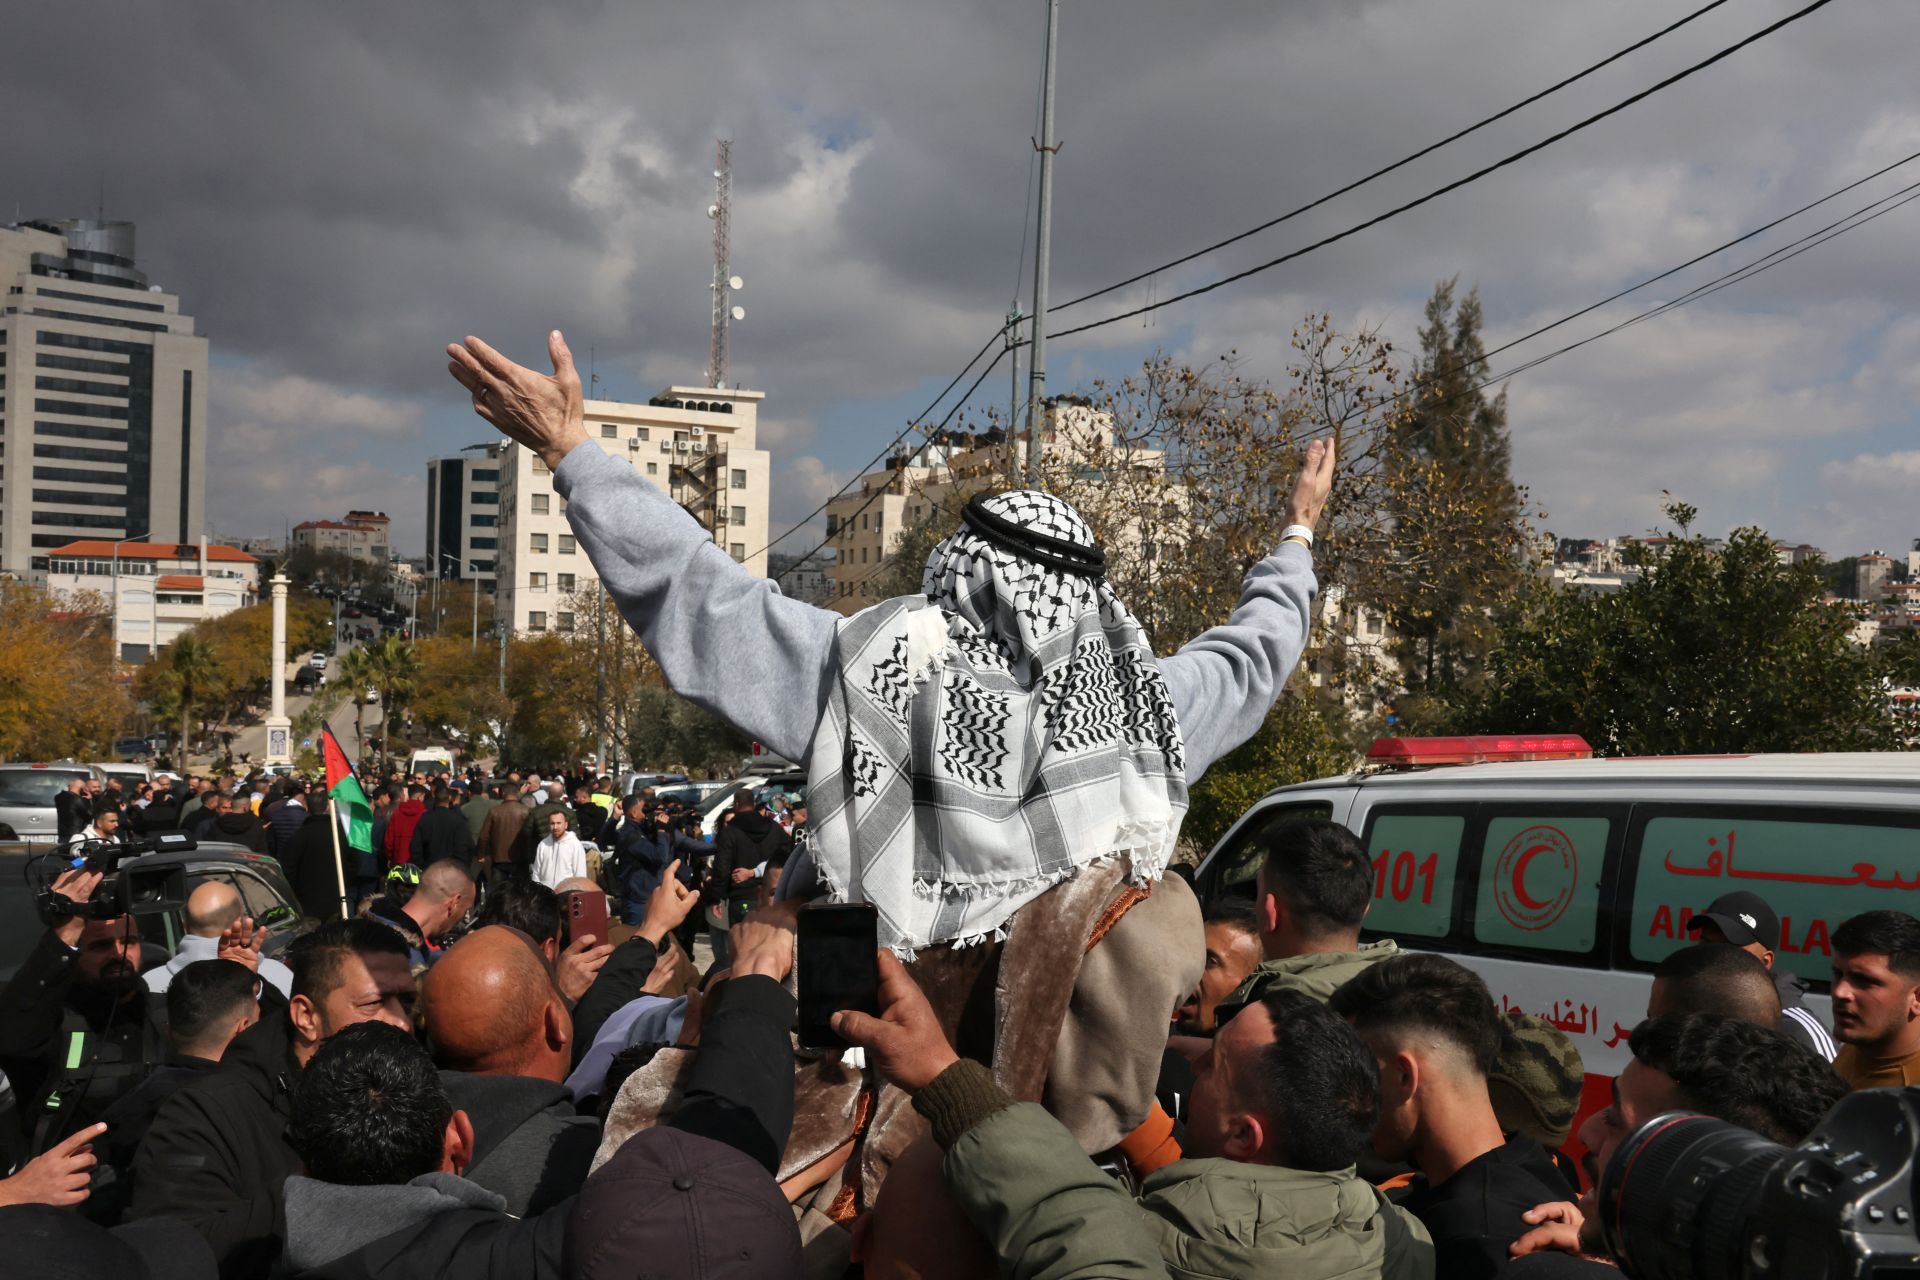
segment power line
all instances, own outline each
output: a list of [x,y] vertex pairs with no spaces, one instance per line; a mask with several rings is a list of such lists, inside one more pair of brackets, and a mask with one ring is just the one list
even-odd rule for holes
[[[747,557],[751,559],[769,550],[791,536],[843,494],[869,469],[887,457],[891,450],[918,426],[920,421],[930,414],[953,388],[962,380],[989,348],[1005,334],[1011,323],[1003,323],[920,415],[910,419],[908,423],[879,453],[856,472],[853,480],[842,486],[795,524]],[[1002,356],[997,355],[988,368],[994,367]],[[1013,348],[1003,347],[1001,355]],[[974,387],[979,386],[979,379],[975,379]],[[945,425],[946,419],[942,419],[941,427]],[[973,394],[970,387],[967,396]]]
[[1229,246],[1291,220],[1408,165],[1505,118],[1593,74],[1690,23],[1727,2],[1714,0],[1702,7],[1617,52],[1500,111],[1297,208],[1247,230],[1130,277],[1049,308],[1049,315],[1116,291]]
[[[980,373],[962,396],[949,409],[946,415],[932,430],[936,433],[944,428],[961,406],[965,404],[971,397],[988,375],[990,375],[1007,352],[1014,348],[1004,347],[995,357]],[[887,485],[881,485],[868,495],[865,501],[849,513],[849,519],[856,517],[864,512],[881,496],[886,493]],[[832,540],[833,535],[830,535],[799,558],[802,564],[827,546]],[[845,492],[845,488],[851,488],[851,482],[840,492]],[[840,495],[836,493],[836,498]],[[823,504],[822,509],[827,504]]]
[[1051,340],[1093,330],[1196,297],[1268,270],[1345,239],[1473,183],[1597,123],[1729,57],[1736,52],[1829,5],[1833,0],[1817,0],[1735,43],[1625,99],[1496,162],[1376,216],[1269,261],[1150,304],[1046,335]]
[[[1748,280],[1920,198],[1920,183],[1915,183],[1869,204],[1839,220],[1701,285],[1675,299],[1664,302],[1599,332],[1511,368],[1476,385],[1475,390],[1503,381],[1638,323],[1701,300],[1727,287]],[[1863,217],[1878,204],[1887,206]]]
[[1706,259],[1753,238],[1893,170],[1920,159],[1920,152],[1915,152],[1794,210],[1759,226],[1681,263],[1578,310],[1531,331],[1483,354],[1483,359],[1487,359],[1579,318],[1630,294],[1667,278]]

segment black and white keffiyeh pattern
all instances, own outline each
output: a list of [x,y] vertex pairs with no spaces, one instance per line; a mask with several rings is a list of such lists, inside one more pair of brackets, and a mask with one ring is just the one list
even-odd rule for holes
[[[886,600],[840,623],[835,643],[836,672],[808,762],[811,853],[835,900],[872,902],[879,911],[881,942],[904,954],[933,943],[964,945],[1002,935],[1006,920],[1025,903],[1089,863],[1125,855],[1136,883],[1157,881],[1171,853],[1187,803],[1182,738],[1170,697],[1142,629],[1103,580],[1036,562],[966,526],[937,545],[927,562],[922,596]],[[984,509],[1024,530],[1090,550],[1091,530],[1069,505],[1042,492],[1016,491],[985,500]]]

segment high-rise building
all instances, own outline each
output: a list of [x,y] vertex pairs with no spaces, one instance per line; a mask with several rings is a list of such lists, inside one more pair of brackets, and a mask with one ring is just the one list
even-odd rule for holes
[[[715,543],[757,576],[766,574],[770,485],[770,456],[755,443],[759,391],[674,386],[644,405],[589,399],[585,405],[586,432],[609,455],[626,460],[650,482],[661,488],[713,536]],[[568,631],[585,624],[578,610],[589,607],[599,580],[564,516],[566,502],[555,492],[550,471],[536,455],[519,444],[504,441],[498,448],[500,529],[496,598],[518,633]]]
[[147,539],[166,546],[196,544],[203,533],[208,345],[174,295],[150,284],[135,264],[133,223],[84,220],[22,222],[0,228],[0,516],[0,573],[45,573],[50,550],[78,540]]
[[431,576],[480,582],[486,589],[492,589],[499,552],[501,443],[467,446],[460,455],[427,461],[426,570]]

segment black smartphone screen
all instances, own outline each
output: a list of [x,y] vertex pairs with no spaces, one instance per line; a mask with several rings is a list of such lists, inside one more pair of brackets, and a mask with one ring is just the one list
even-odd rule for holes
[[797,919],[798,1034],[801,1045],[811,1048],[845,1048],[847,1044],[830,1027],[833,1014],[845,1008],[878,1015],[877,912],[870,904],[813,905],[800,912]]

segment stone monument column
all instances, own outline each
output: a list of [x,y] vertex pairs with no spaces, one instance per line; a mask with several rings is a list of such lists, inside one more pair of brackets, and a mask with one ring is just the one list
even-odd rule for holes
[[286,764],[291,762],[290,721],[285,712],[286,630],[286,607],[288,580],[283,573],[278,573],[270,580],[272,589],[272,633],[270,682],[271,694],[271,712],[265,721],[267,740],[265,760],[267,764]]

